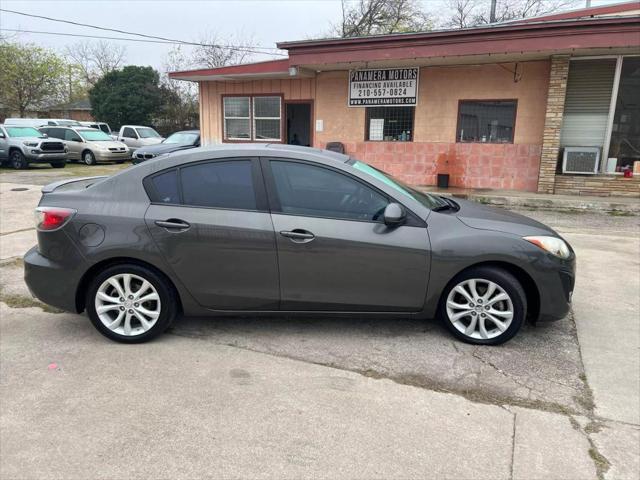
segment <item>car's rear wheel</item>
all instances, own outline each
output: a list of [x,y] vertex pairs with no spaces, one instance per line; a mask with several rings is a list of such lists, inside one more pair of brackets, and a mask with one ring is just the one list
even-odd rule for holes
[[468,343],[486,345],[497,345],[505,342],[515,336],[525,321],[527,308],[526,295],[519,281],[510,273],[502,269],[491,267],[479,267],[464,271],[453,279],[444,291],[439,308],[439,316],[449,330],[458,338]]
[[18,150],[14,150],[10,156],[10,160],[11,166],[15,169],[24,169],[28,168],[28,163],[25,158],[23,154]]
[[151,339],[164,332],[170,325],[177,315],[176,296],[173,286],[160,274],[149,268],[133,264],[122,264],[107,268],[93,279],[88,289],[86,307],[91,322],[105,336],[113,340],[125,343],[140,343]]
[[82,156],[83,162],[87,165],[91,166],[96,164],[96,160],[94,155],[90,150],[89,152],[88,150],[83,152]]

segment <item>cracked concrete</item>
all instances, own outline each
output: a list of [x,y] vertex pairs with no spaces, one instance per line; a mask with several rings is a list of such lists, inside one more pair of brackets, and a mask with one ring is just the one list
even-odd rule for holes
[[[578,218],[552,212],[525,212],[564,232],[578,251],[580,279],[602,281],[596,289],[606,292],[604,303],[588,297],[589,285],[581,285],[575,303],[575,319],[525,329],[513,340],[502,347],[480,348],[456,342],[435,322],[402,320],[250,318],[238,319],[180,319],[169,334],[149,345],[130,347],[112,344],[98,335],[85,317],[71,314],[52,315],[33,308],[9,308],[0,303],[0,391],[4,400],[0,406],[0,476],[12,478],[17,471],[36,477],[86,478],[88,465],[105,477],[201,476],[205,471],[225,475],[277,478],[320,476],[364,478],[576,478],[633,479],[640,470],[640,432],[636,418],[639,390],[633,376],[637,365],[638,331],[626,329],[626,338],[609,341],[606,334],[616,320],[625,324],[638,315],[637,286],[632,282],[611,290],[612,278],[631,278],[638,269],[637,220],[582,214]],[[30,212],[39,197],[39,187],[17,192],[0,182],[0,294],[28,298],[18,256],[34,242]],[[108,465],[109,448],[141,449],[140,461]],[[89,452],[86,439],[97,438],[101,443]],[[621,296],[626,298],[611,310],[606,309]],[[175,440],[180,440],[181,450],[176,453]],[[608,247],[612,257],[600,253]]]

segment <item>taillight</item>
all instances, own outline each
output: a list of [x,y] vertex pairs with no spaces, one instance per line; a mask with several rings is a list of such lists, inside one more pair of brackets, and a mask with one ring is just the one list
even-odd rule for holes
[[43,231],[51,231],[59,229],[67,223],[73,216],[76,212],[76,210],[67,208],[55,207],[37,207],[35,211],[36,229]]

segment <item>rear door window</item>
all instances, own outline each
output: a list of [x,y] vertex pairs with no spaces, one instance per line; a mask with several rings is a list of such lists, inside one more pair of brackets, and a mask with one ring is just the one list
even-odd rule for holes
[[151,182],[153,186],[153,191],[149,194],[153,203],[176,204],[180,204],[180,198],[178,184],[177,170],[174,169],[152,177]]
[[256,194],[253,181],[252,164],[251,160],[235,160],[231,161],[222,161],[203,163],[181,168],[180,172],[183,197],[183,204],[191,206],[198,206],[216,208],[251,210],[257,210]]

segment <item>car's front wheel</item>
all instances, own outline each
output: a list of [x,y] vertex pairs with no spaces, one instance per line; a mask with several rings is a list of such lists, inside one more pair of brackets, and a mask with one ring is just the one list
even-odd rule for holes
[[439,316],[449,330],[458,338],[468,343],[486,345],[497,345],[505,342],[515,336],[525,321],[527,308],[526,295],[519,281],[510,273],[503,269],[491,267],[478,267],[464,271],[453,279],[444,291],[439,309]]
[[18,150],[14,150],[10,156],[10,160],[11,166],[15,169],[24,169],[28,168],[28,163],[23,153]]
[[84,164],[91,166],[96,164],[96,160],[94,154],[90,151],[86,150],[88,151],[83,152],[82,156]]
[[151,339],[164,332],[170,325],[177,315],[177,302],[174,288],[163,276],[150,268],[133,264],[122,264],[107,268],[92,280],[87,292],[86,309],[92,324],[104,335],[113,340],[125,343],[140,343]]

